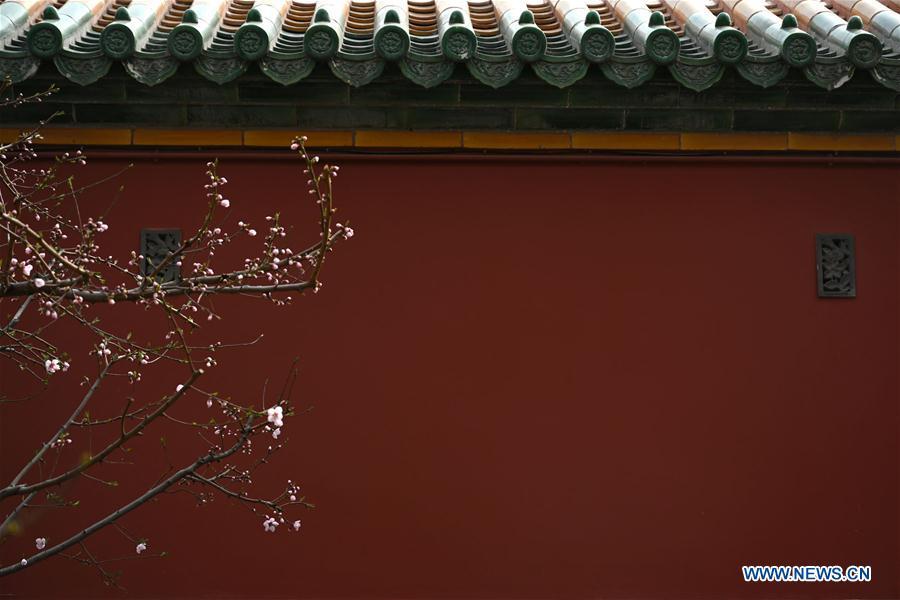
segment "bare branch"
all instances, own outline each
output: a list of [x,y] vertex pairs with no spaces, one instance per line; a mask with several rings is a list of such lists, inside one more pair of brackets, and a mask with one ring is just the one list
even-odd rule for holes
[[144,504],[205,465],[223,460],[233,454],[242,447],[251,431],[249,419],[241,437],[228,449],[219,453],[210,453],[198,459],[191,464],[179,470],[138,497],[64,541],[54,546],[36,554],[22,561],[0,568],[0,577],[13,573],[51,557],[78,543]]
[[[99,465],[122,470],[141,463],[128,453],[142,446],[128,444],[156,422],[168,469],[128,503],[67,537],[47,532],[35,539],[36,554],[0,568],[0,576],[11,574],[57,555],[97,569],[107,583],[117,585],[118,574],[102,566],[112,560],[93,555],[85,540],[161,493],[187,492],[203,504],[222,494],[253,512],[268,511],[263,527],[273,533],[293,507],[312,507],[293,481],[271,498],[252,491],[253,472],[267,464],[283,446],[284,419],[297,414],[288,400],[296,377],[295,368],[273,404],[264,385],[260,407],[196,386],[199,377],[218,364],[219,352],[250,346],[261,338],[189,344],[191,332],[204,324],[203,315],[215,325],[223,320],[212,299],[229,296],[262,298],[277,307],[292,302],[291,292],[319,291],[324,261],[337,243],[354,235],[348,224],[334,223],[333,182],[339,167],[318,164],[299,137],[290,147],[301,156],[311,198],[317,208],[317,241],[305,240],[295,252],[285,241],[289,230],[277,212],[265,218],[258,231],[247,222],[231,222],[231,201],[222,194],[227,181],[219,173],[217,161],[208,163],[198,225],[182,244],[145,257],[136,252],[118,259],[100,251],[113,201],[98,211],[94,201],[82,203],[84,193],[99,194],[98,185],[109,178],[78,186],[70,172],[86,162],[80,150],[34,164],[34,145],[44,122],[20,135],[18,141],[0,146],[0,302],[9,301],[0,333],[0,358],[39,380],[45,393],[51,377],[78,377],[86,392],[60,392],[74,396],[68,403],[75,407],[50,439],[34,441],[35,450],[0,493],[0,501],[10,497],[15,504],[0,525],[0,539],[14,545],[13,533],[21,534],[29,510],[47,507],[62,509],[77,505],[79,500],[63,498],[59,486],[80,477],[103,484],[91,491],[101,493],[119,482]],[[135,336],[122,321],[104,322],[107,311],[91,310],[92,304],[135,303],[155,315],[159,328]],[[160,377],[156,365],[184,365],[187,371],[172,393],[148,398],[137,386],[143,376]],[[188,393],[199,394],[213,411],[208,421],[199,423],[179,413],[180,401]],[[190,435],[207,450],[186,459],[171,456],[166,436]],[[260,236],[242,262],[221,265],[217,254],[225,246],[250,242],[259,232]],[[133,391],[117,404],[100,401],[116,387],[103,383],[128,379]],[[39,397],[35,394],[14,399],[0,398],[0,412],[11,402],[24,402]],[[0,110],[29,101],[21,96],[11,100],[0,98]],[[85,458],[67,463],[65,451],[70,447]],[[70,328],[55,327],[58,322],[76,326],[84,335],[72,335]],[[136,557],[146,551],[145,539],[136,544]],[[47,549],[48,537],[66,540]],[[164,281],[175,266],[182,275]],[[96,405],[102,406],[97,416],[89,413]],[[86,348],[76,348],[86,338]]]

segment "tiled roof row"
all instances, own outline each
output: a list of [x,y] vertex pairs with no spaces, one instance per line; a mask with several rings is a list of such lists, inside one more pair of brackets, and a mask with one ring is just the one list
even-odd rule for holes
[[182,62],[189,62],[206,78],[222,83],[237,78],[255,61],[270,78],[287,85],[307,77],[317,62],[327,62],[334,74],[351,85],[363,85],[379,76],[387,62],[396,62],[406,77],[428,88],[448,78],[460,62],[480,81],[497,88],[515,79],[526,65],[551,84],[564,87],[588,75],[592,64],[615,82],[632,88],[650,79],[657,68],[666,67],[679,82],[698,91],[713,85],[727,68],[735,68],[744,78],[767,88],[796,68],[821,87],[832,89],[849,80],[857,69],[867,70],[885,86],[900,91],[900,0],[579,0],[105,0],[0,0],[0,74],[19,82],[36,72],[42,60],[51,60],[67,78],[86,85],[106,75],[113,61],[121,61],[129,75],[151,86],[172,75]]

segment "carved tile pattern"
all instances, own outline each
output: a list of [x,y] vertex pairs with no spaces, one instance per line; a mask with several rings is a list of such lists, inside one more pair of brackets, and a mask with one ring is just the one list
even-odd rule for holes
[[856,297],[855,269],[855,243],[853,235],[841,234],[818,234],[816,238],[818,293],[819,297]]
[[[181,231],[177,229],[143,229],[141,233],[141,254],[144,258],[141,265],[142,275],[149,276],[170,253],[175,251],[181,246]],[[180,269],[173,259],[157,276],[158,280],[162,282],[177,281],[180,277]]]

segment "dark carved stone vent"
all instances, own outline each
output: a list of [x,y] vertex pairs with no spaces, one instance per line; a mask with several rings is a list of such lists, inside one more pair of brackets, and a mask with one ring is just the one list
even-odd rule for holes
[[817,234],[816,239],[818,297],[828,297],[851,298],[856,297],[855,264],[855,245],[854,236],[847,234]]
[[[150,276],[155,270],[169,254],[176,251],[181,246],[181,231],[177,229],[143,229],[141,233],[140,253],[144,258],[141,264],[141,271],[143,275]],[[177,281],[180,277],[180,268],[173,258],[157,275],[157,280],[161,282]]]

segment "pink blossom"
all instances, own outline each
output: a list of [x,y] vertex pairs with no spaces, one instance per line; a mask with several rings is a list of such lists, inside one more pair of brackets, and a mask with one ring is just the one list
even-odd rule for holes
[[301,521],[299,520],[297,520],[293,522],[293,527],[295,531],[299,531],[299,530],[301,526]]
[[38,551],[39,550],[43,550],[46,546],[46,538],[40,537],[35,539],[35,545]]
[[147,543],[143,542],[141,542],[136,545],[135,549],[137,554],[141,554],[143,552],[148,548]]
[[33,282],[36,288],[40,288],[44,287],[45,283],[45,281],[41,278],[34,278]]

